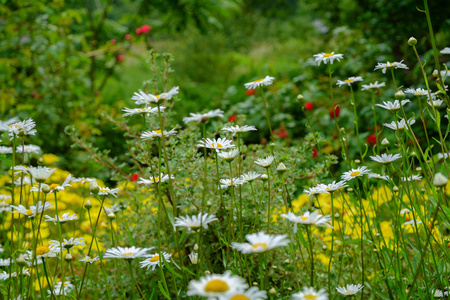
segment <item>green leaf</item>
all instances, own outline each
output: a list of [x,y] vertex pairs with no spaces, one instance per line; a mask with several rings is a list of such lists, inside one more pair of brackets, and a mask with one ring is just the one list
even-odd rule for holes
[[166,299],[170,300],[171,298],[164,289],[161,282],[162,281],[158,281],[158,286],[161,292],[164,296]]
[[164,264],[168,271],[177,277],[181,279],[182,279],[182,275],[181,275],[176,272],[175,271],[166,260],[164,256],[162,256],[162,258],[164,262]]

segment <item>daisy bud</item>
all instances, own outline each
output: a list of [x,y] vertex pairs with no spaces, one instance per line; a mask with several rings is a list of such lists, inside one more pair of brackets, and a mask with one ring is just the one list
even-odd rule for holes
[[24,266],[27,265],[27,262],[23,254],[20,254],[18,258],[17,257],[16,262],[19,266],[20,265]]
[[259,284],[256,282],[251,283],[254,285],[252,286],[257,286]]
[[66,253],[64,257],[64,260],[67,262],[69,262],[73,260],[73,256],[69,253]]
[[433,184],[437,187],[442,187],[446,185],[448,181],[448,178],[443,175],[443,174],[439,172],[435,174],[433,180]]
[[89,182],[89,188],[92,193],[98,193],[100,188],[96,180],[94,180]]
[[205,273],[205,275],[210,275],[212,273],[210,271],[206,270]]
[[322,247],[323,250],[326,250],[327,248],[326,244],[325,246],[324,244]]
[[284,174],[287,170],[286,166],[282,163],[280,163],[277,168],[277,170],[276,168],[277,172],[281,175]]
[[435,69],[432,74],[432,76],[437,77],[438,77],[439,73],[438,70]]
[[400,100],[402,100],[406,98],[406,96],[403,91],[399,90],[399,91],[395,93],[395,99]]
[[423,194],[425,192],[425,188],[422,187],[420,190]]
[[206,205],[208,206],[212,206],[212,205],[211,201],[207,201]]
[[354,161],[356,164],[360,164],[361,162],[359,159],[355,159]]
[[422,169],[421,167],[417,167],[416,170],[417,171],[419,172],[423,170]]
[[376,237],[380,236],[380,233],[376,232],[378,233],[375,233],[375,236],[378,236]]
[[412,156],[416,156],[417,155],[415,151],[412,151],[410,155]]
[[417,44],[417,39],[413,37],[410,37],[407,43],[408,43],[409,46],[413,46]]
[[42,157],[40,157],[37,162],[38,165],[43,165],[44,163],[44,161]]
[[290,287],[286,288],[290,291],[293,289]]
[[260,177],[263,182],[264,180],[264,182],[268,180],[268,178],[267,174],[262,174],[264,175],[260,175],[262,176]]
[[289,259],[286,259],[284,262],[287,264],[289,264],[290,263]]
[[386,139],[388,138],[384,138],[381,143],[381,145],[385,146],[389,145],[390,142]]
[[271,153],[272,152],[273,154],[273,150],[275,147],[275,143],[270,143],[268,146],[268,147]]
[[276,294],[276,289],[272,287],[269,291],[270,294]]
[[277,266],[275,265],[272,266],[273,269],[277,269]]
[[398,192],[399,190],[400,189],[396,186],[394,186],[393,189],[394,192]]
[[111,220],[114,220],[116,217],[114,213],[113,212],[109,212],[111,213],[108,213],[107,217]]
[[337,211],[334,216],[335,216],[335,218],[341,217],[340,216],[340,215]]
[[188,255],[188,256],[192,264],[197,264],[198,262],[198,253],[194,252],[193,252]]
[[349,188],[348,187],[347,192],[353,192],[353,188]]
[[304,98],[304,96],[300,94],[297,95],[297,100],[300,101],[302,101]]
[[92,207],[92,205],[90,201],[88,200],[87,200],[84,206],[85,209],[90,210]]
[[199,247],[198,244],[195,244],[194,246],[194,250],[197,251],[198,251]]
[[50,192],[50,188],[49,185],[45,184],[42,184],[41,186],[41,190],[45,193],[46,193]]

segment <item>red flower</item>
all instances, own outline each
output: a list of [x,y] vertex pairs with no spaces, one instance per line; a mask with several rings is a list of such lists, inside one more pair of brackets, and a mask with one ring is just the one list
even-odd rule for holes
[[117,63],[119,63],[123,61],[125,57],[124,54],[119,54],[116,59]]
[[143,25],[142,27],[141,25],[141,29],[140,27],[142,33],[145,34],[149,32],[152,28],[150,25]]
[[375,135],[372,134],[368,136],[366,140],[367,142],[368,143],[373,146],[375,146],[377,142],[377,139]]
[[334,104],[334,110],[333,107],[330,107],[330,109],[329,114],[330,118],[334,119],[335,117],[339,117],[340,111],[340,106],[338,104]]
[[231,115],[228,119],[229,122],[235,122],[237,120],[237,116],[235,115]]
[[130,177],[130,181],[133,182],[137,181],[139,177],[139,175],[135,173],[136,174],[132,174]]
[[249,89],[246,91],[246,95],[248,96],[255,95],[256,91],[255,89]]
[[314,148],[312,148],[312,156],[313,158],[317,156],[318,155],[318,151]]
[[261,142],[259,143],[263,144],[267,143],[267,140],[264,136],[262,139],[261,137]]
[[141,35],[142,33],[142,28],[139,27],[138,29],[137,27],[135,31],[137,35]]
[[279,131],[273,130],[273,134],[277,134],[280,138],[287,138],[289,137],[289,133],[285,130],[284,126],[280,126]]
[[313,110],[313,108],[314,108],[312,103],[310,102],[306,102],[304,106],[306,110],[307,109],[309,111]]
[[116,45],[116,39],[112,39],[111,38],[110,43],[114,45],[115,43]]
[[131,40],[131,34],[126,34],[125,37],[126,40]]

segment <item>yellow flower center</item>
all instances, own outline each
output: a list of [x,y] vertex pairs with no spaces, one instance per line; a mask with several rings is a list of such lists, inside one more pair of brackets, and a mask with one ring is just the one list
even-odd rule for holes
[[217,143],[213,143],[211,144],[213,148],[222,148],[223,146],[221,144]]
[[207,283],[205,287],[205,291],[208,292],[223,293],[229,290],[229,288],[228,284],[224,281],[220,279],[213,279]]
[[250,300],[250,298],[245,295],[241,294],[237,294],[230,298],[230,300]]
[[359,175],[360,174],[362,173],[359,171],[355,171],[350,174],[351,177],[355,177]]
[[346,291],[346,294],[349,295],[349,291]]
[[151,180],[154,182],[159,182],[159,177],[156,177]]
[[12,124],[8,126],[11,128],[18,128],[18,124]]
[[263,249],[267,248],[267,244],[265,243],[255,243],[257,244],[253,244],[252,247],[256,249],[256,248],[261,247],[265,248]]
[[126,252],[128,253],[123,253],[124,256],[131,256],[134,254],[131,252]]
[[344,81],[347,83],[349,83],[354,81],[354,79],[352,78],[350,78]]
[[335,55],[331,53],[330,53],[326,53],[322,56],[325,57],[330,57]]
[[146,108],[140,108],[142,109],[138,109],[138,111],[145,112],[146,110]]
[[33,214],[32,213],[31,209],[27,209],[29,210],[26,210],[26,214],[29,216]]
[[160,130],[156,130],[155,133],[160,134],[163,132]]
[[260,79],[253,82],[257,83],[255,82],[261,82],[265,79]]
[[154,262],[159,261],[159,255],[155,255],[157,256],[153,256],[150,260],[150,262]]
[[50,187],[51,190],[55,190],[55,188],[61,186],[58,184],[51,184]]
[[317,299],[317,296],[315,295],[310,294],[308,295],[307,295],[302,296],[306,299]]
[[36,255],[42,255],[46,254],[50,252],[50,249],[49,248],[45,246],[40,246],[42,247],[37,247],[36,250]]
[[308,216],[301,216],[300,218],[304,221],[308,219]]
[[161,95],[162,94],[159,94],[154,96],[158,99],[159,99]]
[[388,64],[391,66],[394,65],[394,62]]

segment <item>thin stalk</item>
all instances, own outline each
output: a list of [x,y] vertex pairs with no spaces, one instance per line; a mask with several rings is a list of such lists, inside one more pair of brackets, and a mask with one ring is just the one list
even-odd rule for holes
[[310,230],[311,230],[308,225],[305,225],[308,239],[310,254],[310,286],[313,287],[314,285],[314,256],[313,247]]
[[266,101],[264,93],[262,89],[261,88],[261,92],[263,100],[266,116],[267,121],[270,132],[271,139],[273,142],[273,134],[270,122],[268,110]]
[[268,181],[268,203],[267,220],[267,233],[270,233],[271,217],[271,193],[270,174],[270,170],[268,166],[266,169],[268,178],[267,183]]
[[358,147],[362,163],[364,163],[364,155],[362,151],[360,139],[359,134],[358,121],[358,117],[356,107],[356,102],[354,96],[353,88],[350,84],[351,98],[351,104],[353,105],[354,111],[355,121],[355,126],[357,138]]

